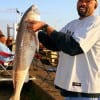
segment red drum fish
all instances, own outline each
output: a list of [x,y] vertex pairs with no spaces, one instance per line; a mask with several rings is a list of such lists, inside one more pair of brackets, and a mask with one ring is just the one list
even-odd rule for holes
[[40,19],[40,14],[37,7],[34,5],[32,5],[24,14],[20,22],[17,35],[16,40],[16,45],[15,58],[13,72],[13,78],[14,92],[13,96],[11,96],[10,100],[20,100],[20,95],[25,79],[26,76],[29,70],[29,68],[31,64],[33,58],[37,49],[39,48],[39,44],[38,37],[36,31],[35,34],[32,30],[28,30],[27,27],[27,23],[28,25],[27,21],[30,20],[35,20],[39,21]]

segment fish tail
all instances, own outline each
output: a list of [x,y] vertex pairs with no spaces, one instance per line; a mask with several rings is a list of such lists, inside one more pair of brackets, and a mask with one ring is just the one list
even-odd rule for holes
[[[24,81],[25,83],[26,74],[27,76],[27,71],[22,71],[14,72],[16,71],[13,72],[14,76],[13,75],[14,80],[13,78],[14,82],[13,83],[15,91],[14,92],[13,96],[12,97],[13,99],[12,100],[20,100],[20,95],[23,85]],[[16,98],[17,98],[18,99],[16,99]]]

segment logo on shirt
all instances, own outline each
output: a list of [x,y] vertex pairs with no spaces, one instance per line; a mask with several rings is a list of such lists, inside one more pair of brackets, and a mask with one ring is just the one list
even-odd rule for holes
[[67,30],[66,34],[70,36],[71,36],[75,33],[70,31],[71,30]]
[[72,82],[72,86],[81,86],[81,83],[76,82]]

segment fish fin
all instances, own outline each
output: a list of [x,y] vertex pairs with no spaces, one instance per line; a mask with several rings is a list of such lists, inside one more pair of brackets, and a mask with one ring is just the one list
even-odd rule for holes
[[38,53],[39,49],[39,43],[38,36],[38,32],[36,32],[35,36],[36,34],[36,50]]

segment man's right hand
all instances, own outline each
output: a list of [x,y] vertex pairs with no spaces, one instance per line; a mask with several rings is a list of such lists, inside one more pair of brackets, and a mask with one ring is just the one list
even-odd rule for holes
[[28,25],[27,26],[28,29],[34,31],[35,32],[41,30],[42,28],[45,24],[44,22],[32,20],[27,21]]

